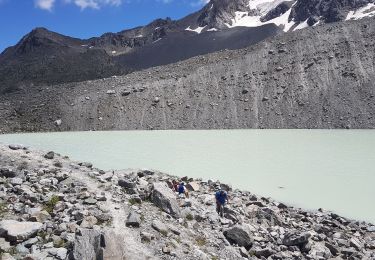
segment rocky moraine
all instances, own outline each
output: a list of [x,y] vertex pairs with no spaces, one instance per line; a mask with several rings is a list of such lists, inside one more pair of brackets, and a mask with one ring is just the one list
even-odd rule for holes
[[[104,171],[94,168],[91,163],[73,161],[56,153],[36,151],[20,145],[0,145],[0,251],[1,259],[91,259],[355,259],[375,259],[375,226],[371,224],[347,219],[322,209],[312,212],[293,207],[244,191],[237,190],[216,181],[176,177],[152,170],[138,170]],[[230,202],[225,211],[224,217],[220,218],[215,211],[214,191],[218,184],[230,194]],[[171,188],[172,180],[185,181],[190,192],[189,198],[178,198]]]

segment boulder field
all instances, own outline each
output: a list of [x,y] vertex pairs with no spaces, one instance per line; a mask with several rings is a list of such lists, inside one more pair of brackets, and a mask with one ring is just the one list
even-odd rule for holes
[[[105,171],[96,168],[89,162],[77,162],[54,152],[37,151],[20,145],[0,145],[0,259],[61,259],[93,260],[106,259],[261,259],[375,259],[375,228],[373,224],[348,219],[326,210],[308,211],[290,206],[244,191],[237,190],[217,181],[177,177],[151,170],[127,170]],[[216,186],[226,190],[231,198],[222,218],[216,213],[214,195]],[[184,181],[189,189],[189,198],[178,198],[172,187],[172,180]]]

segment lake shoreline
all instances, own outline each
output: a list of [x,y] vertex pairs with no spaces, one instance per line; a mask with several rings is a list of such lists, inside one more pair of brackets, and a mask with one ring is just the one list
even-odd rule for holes
[[[270,199],[257,196],[247,191],[235,190],[223,183],[186,177],[182,178],[155,171],[143,170],[103,171],[93,167],[92,163],[71,161],[68,157],[52,152],[43,152],[16,145],[0,145],[0,175],[1,185],[0,195],[2,220],[0,222],[0,250],[7,260],[28,255],[36,259],[49,256],[53,259],[88,259],[99,252],[112,259],[118,259],[119,250],[123,250],[130,259],[169,259],[174,256],[183,259],[240,259],[269,257],[273,259],[298,258],[323,259],[338,257],[346,259],[351,257],[368,258],[375,257],[375,226],[367,222],[349,220],[331,212],[323,211],[312,212],[288,206]],[[218,185],[230,195],[230,203],[226,208],[223,219],[215,213],[214,193]],[[173,180],[185,182],[189,192],[189,198],[177,198],[170,186]],[[24,225],[29,232],[18,233],[18,225]],[[81,241],[92,241],[85,245]],[[100,246],[90,244],[99,242]]]
[[[375,207],[371,199],[375,194],[371,183],[375,182],[372,165],[375,142],[375,131],[314,131],[295,130],[291,131],[265,130],[247,130],[229,131],[219,130],[217,131],[160,131],[138,132],[139,131],[53,133],[4,135],[0,136],[0,143],[20,143],[40,150],[52,150],[67,155],[76,160],[95,162],[95,166],[104,170],[116,169],[141,168],[155,169],[178,176],[187,176],[221,181],[241,190],[249,190],[256,194],[273,198],[284,203],[307,209],[327,209],[352,219],[375,222]],[[286,189],[278,189],[279,185]]]

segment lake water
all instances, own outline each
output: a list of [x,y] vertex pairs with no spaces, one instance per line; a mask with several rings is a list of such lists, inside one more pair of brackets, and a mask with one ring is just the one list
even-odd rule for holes
[[216,180],[231,184],[236,188],[245,189],[257,194],[273,198],[292,205],[314,210],[320,208],[328,209],[350,218],[369,221],[375,224],[375,131],[353,130],[346,131],[336,130],[220,130],[216,131],[134,131],[49,133],[0,135],[0,143],[18,143],[45,150],[52,150],[69,156],[73,159],[93,162],[96,167],[104,169],[147,168],[160,170],[173,175],[195,177]]

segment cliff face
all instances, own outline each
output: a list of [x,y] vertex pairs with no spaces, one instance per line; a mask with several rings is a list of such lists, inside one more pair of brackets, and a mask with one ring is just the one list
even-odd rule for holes
[[375,27],[374,18],[352,21],[310,28],[293,33],[287,33],[242,50],[221,52],[194,58],[183,62],[134,73],[127,76],[48,87],[33,87],[26,93],[17,93],[4,96],[0,106],[0,119],[5,123],[0,126],[3,132],[53,130],[102,130],[125,129],[201,129],[224,128],[375,128],[374,52],[375,42]]

